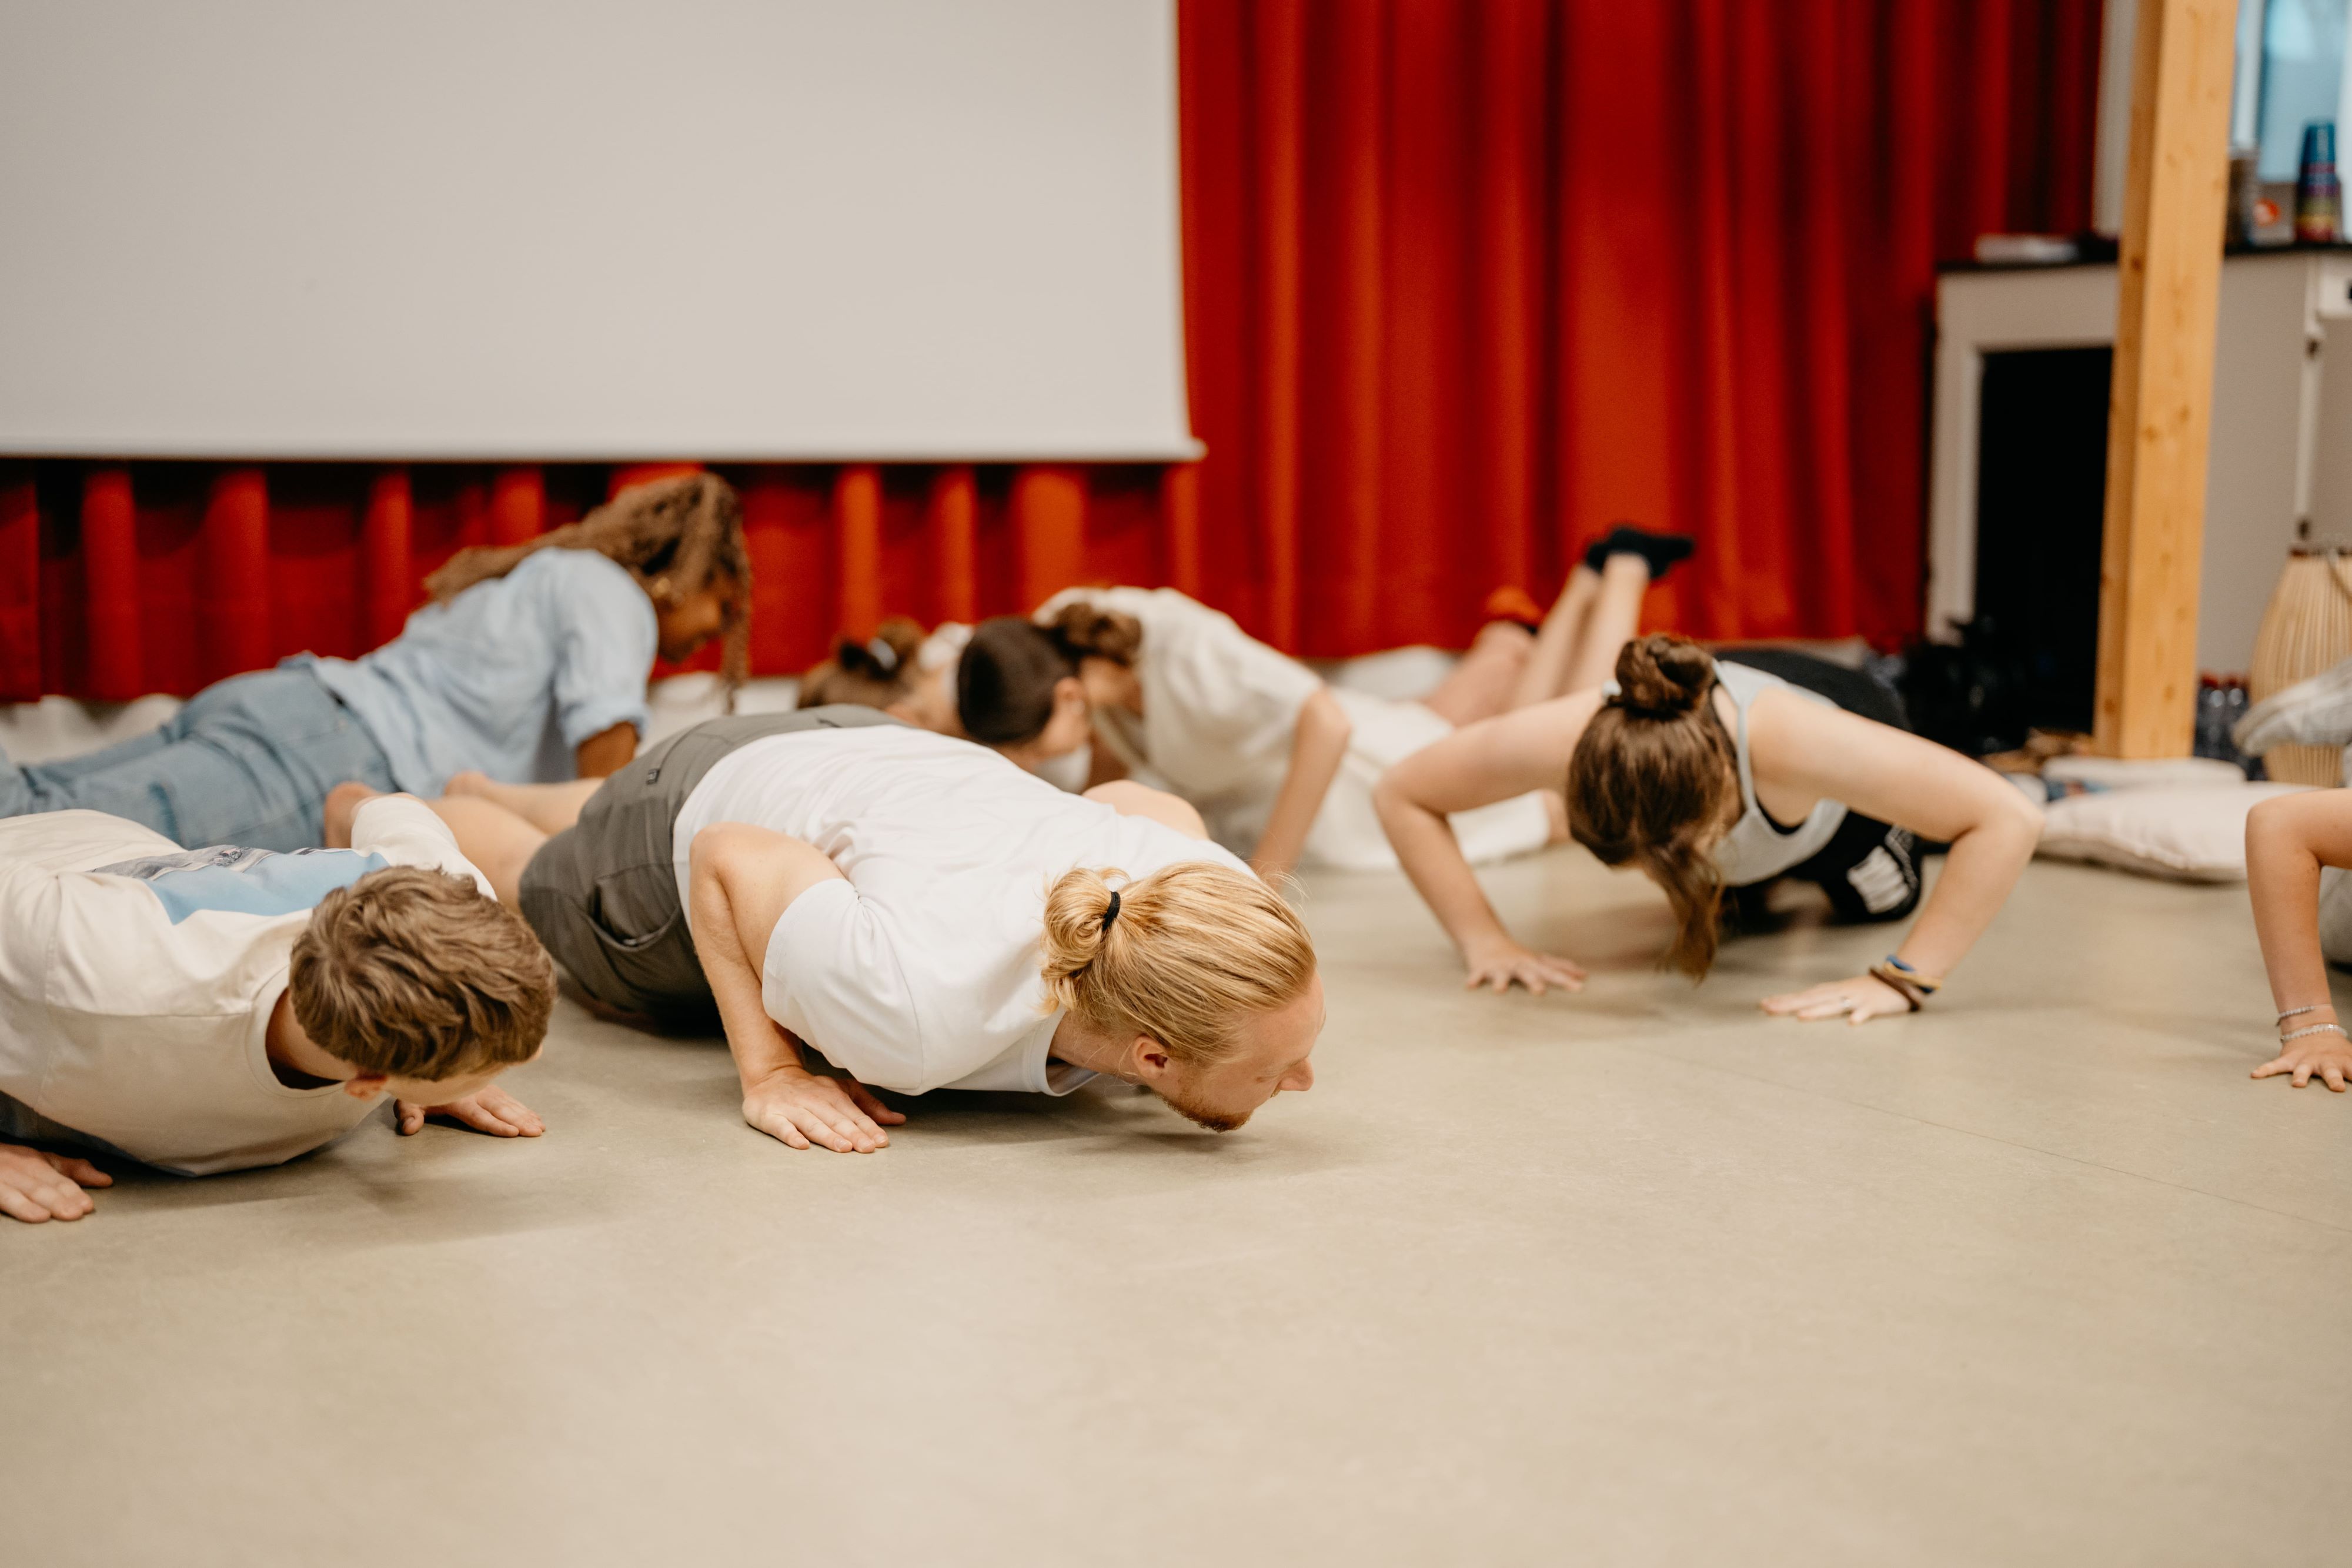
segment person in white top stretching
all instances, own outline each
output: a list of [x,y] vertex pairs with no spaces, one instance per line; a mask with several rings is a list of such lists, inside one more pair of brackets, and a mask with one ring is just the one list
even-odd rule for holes
[[1788,876],[1817,883],[1848,919],[1895,920],[1920,904],[1916,838],[1949,842],[1947,867],[1906,939],[1867,974],[1764,999],[1765,1011],[1811,1019],[1844,1016],[1853,1022],[1918,1009],[1997,914],[2039,841],[2040,811],[1992,770],[1901,728],[1899,704],[1866,674],[1776,650],[1737,651],[1719,659],[1682,638],[1654,633],[1623,644],[1609,685],[1538,704],[1462,730],[1391,769],[1375,797],[1402,864],[1464,956],[1471,986],[1580,988],[1584,972],[1565,958],[1524,948],[1505,931],[1446,827],[1448,816],[1549,781],[1564,782],[1570,831],[1606,864],[1636,863],[1664,889],[1679,925],[1668,960],[1697,979],[1713,961],[1724,891]]
[[555,997],[553,967],[518,914],[495,903],[440,820],[411,797],[382,796],[356,814],[347,850],[286,853],[231,847],[184,851],[148,827],[91,811],[64,811],[0,821],[0,1211],[22,1221],[81,1218],[93,1205],[82,1187],[111,1184],[82,1154],[121,1156],[191,1176],[286,1161],[331,1141],[366,1117],[389,1093],[404,1134],[440,1114],[496,1135],[538,1135],[540,1121],[490,1080],[538,1051]]
[[[1237,1127],[1278,1091],[1308,1089],[1324,1008],[1312,944],[1294,912],[1234,857],[1202,839],[1198,815],[1174,799],[1124,783],[1085,798],[1064,793],[986,748],[905,726],[866,707],[841,706],[708,721],[672,738],[602,785],[511,786],[438,803],[462,843],[593,1001],[614,1011],[666,1020],[719,1019],[737,1061],[745,1121],[792,1146],[872,1152],[903,1117],[871,1092],[959,1088],[1066,1093],[1099,1071],[1149,1087],[1189,1118],[1218,1131]],[[803,1041],[849,1077],[813,1073],[801,1055]]]
[[[1435,706],[1332,689],[1306,666],[1250,637],[1230,618],[1170,589],[1072,589],[1045,602],[1033,622],[1003,616],[977,628],[959,664],[958,717],[964,731],[1035,771],[1092,742],[1092,783],[1129,777],[1169,789],[1201,810],[1213,837],[1268,875],[1284,875],[1301,862],[1362,870],[1394,864],[1370,806],[1370,789],[1384,767],[1453,728]],[[1538,795],[1468,816],[1456,826],[1481,860],[1539,848],[1551,837],[1551,821]]]
[[[1387,869],[1397,862],[1370,801],[1382,770],[1467,724],[1559,693],[1574,674],[1571,643],[1561,632],[1591,617],[1632,625],[1647,584],[1689,553],[1690,540],[1622,526],[1591,547],[1539,632],[1504,621],[1489,624],[1441,686],[1413,701],[1329,687],[1309,668],[1248,636],[1231,618],[1170,589],[1076,588],[1054,596],[1029,620],[998,617],[975,629],[956,670],[957,727],[1035,771],[1093,743],[1090,783],[1126,777],[1166,787],[1202,810],[1213,837],[1274,876],[1303,862],[1341,869]],[[1565,835],[1557,789],[1530,790],[1454,815],[1451,826],[1463,852],[1475,864],[1536,850]]]

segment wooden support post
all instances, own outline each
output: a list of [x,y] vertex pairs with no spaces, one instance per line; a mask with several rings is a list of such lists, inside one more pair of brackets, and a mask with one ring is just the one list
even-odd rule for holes
[[2227,169],[2227,122],[2231,93],[2237,0],[2139,0],[2135,52],[2129,163],[2119,267],[2119,309],[2114,357],[2098,637],[2096,741],[2102,754],[2127,758],[2186,757],[2193,742],[2198,600]]

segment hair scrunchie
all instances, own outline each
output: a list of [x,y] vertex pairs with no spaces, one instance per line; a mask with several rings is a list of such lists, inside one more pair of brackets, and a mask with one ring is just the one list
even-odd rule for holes
[[1102,917],[1099,929],[1106,934],[1118,915],[1120,907],[1121,898],[1118,891],[1113,890],[1110,894],[1109,902]]

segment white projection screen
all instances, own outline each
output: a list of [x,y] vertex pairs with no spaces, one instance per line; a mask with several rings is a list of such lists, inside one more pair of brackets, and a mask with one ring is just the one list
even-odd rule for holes
[[14,0],[0,6],[0,451],[16,455],[269,458],[1172,459],[1194,456],[1183,382],[1172,0]]

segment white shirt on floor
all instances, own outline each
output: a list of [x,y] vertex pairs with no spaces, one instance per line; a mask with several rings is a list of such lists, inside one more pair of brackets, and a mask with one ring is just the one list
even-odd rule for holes
[[[152,1165],[189,1176],[282,1162],[330,1142],[377,1108],[332,1086],[296,1090],[278,1081],[265,1053],[267,1022],[287,984],[291,946],[326,892],[390,864],[436,866],[488,886],[436,814],[407,797],[383,797],[363,805],[353,822],[353,848],[286,853],[224,848],[186,851],[142,825],[81,810],[0,821],[0,1093],[40,1118]],[[0,1100],[0,1118],[20,1119]]]
[[1049,884],[1072,868],[1111,868],[1137,879],[1180,862],[1209,862],[1249,875],[1244,864],[1218,846],[1053,788],[984,747],[909,727],[880,726],[781,734],[743,745],[712,768],[689,796],[674,827],[679,896],[691,908],[689,854],[695,834],[716,823],[747,823],[802,840],[825,852],[847,880],[823,882],[794,899],[774,928],[762,958],[762,1000],[768,1015],[865,1083],[912,1094],[940,1087],[1066,1093],[1090,1076],[1047,1061],[1058,1013],[1047,1011],[1041,971],[1043,905]]
[[[1098,731],[1138,779],[1170,789],[1200,809],[1214,838],[1238,853],[1253,853],[1287,775],[1300,710],[1324,682],[1311,670],[1250,636],[1230,617],[1171,589],[1109,588],[1068,589],[1036,612],[1041,623],[1074,600],[1129,614],[1142,627],[1141,651],[1134,666],[1143,698],[1140,716],[1118,707],[1095,710]],[[1304,847],[1304,863],[1343,869],[1393,869],[1398,863],[1372,804],[1372,789],[1386,768],[1453,731],[1446,719],[1420,703],[1341,691],[1334,694],[1353,726],[1348,750]],[[1532,793],[1451,817],[1465,854],[1475,864],[1538,849],[1549,841],[1551,821],[1539,794]]]

